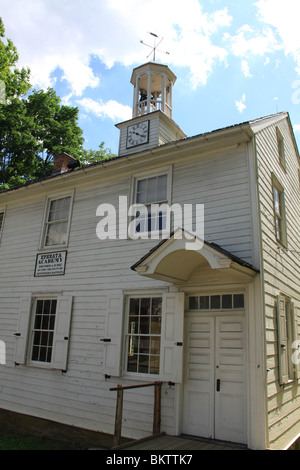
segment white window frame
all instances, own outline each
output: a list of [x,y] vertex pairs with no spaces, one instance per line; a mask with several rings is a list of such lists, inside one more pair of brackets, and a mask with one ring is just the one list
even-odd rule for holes
[[[27,364],[33,366],[45,368],[52,368],[51,366],[53,354],[54,342],[54,337],[57,321],[57,308],[58,296],[43,295],[43,296],[34,297],[32,301],[32,305],[30,323],[28,351],[28,355]],[[47,300],[56,301],[55,318],[55,322],[53,331],[52,350],[51,357],[51,361],[40,361],[32,359],[33,351],[33,345],[35,329],[35,322],[37,311],[37,305],[38,301],[49,301]],[[42,329],[41,329],[41,331],[47,331]]]
[[[272,176],[272,193],[273,209],[274,213],[275,235],[277,242],[281,243],[283,246],[287,246],[287,238],[286,223],[285,202],[285,198],[284,189],[277,179],[273,174]],[[279,209],[279,213],[276,208],[275,196],[274,193],[276,189],[279,195],[280,211]],[[278,238],[277,233],[277,220],[279,220],[281,229]]]
[[[172,179],[173,167],[169,166],[146,171],[133,175],[131,181],[131,207],[138,209],[139,204],[137,203],[137,190],[138,182],[142,180],[148,179],[159,176],[167,175],[166,200],[162,201],[154,201],[151,203],[146,204],[143,206],[151,206],[151,204],[157,204],[159,205],[166,204],[171,207],[172,201]],[[161,237],[162,238],[170,233],[170,226],[171,221],[167,219],[167,224],[165,229],[161,230],[155,230],[151,231],[137,232],[134,224],[130,224],[129,234],[130,238],[150,238],[155,239]],[[142,206],[144,204],[140,204]]]
[[278,149],[279,159],[280,163],[284,170],[286,170],[285,151],[285,149],[284,138],[279,128],[277,127],[276,126],[277,145]]
[[[46,198],[44,213],[40,243],[40,249],[47,250],[54,250],[67,247],[69,242],[69,238],[71,222],[73,209],[74,191],[70,192],[50,195]],[[48,219],[51,202],[61,199],[68,198],[66,197],[70,197],[70,206],[69,211],[68,218],[65,219],[68,223],[66,235],[66,243],[62,243],[54,245],[46,245],[47,228],[49,224]]]
[[[160,298],[163,303],[163,297],[162,293],[143,293],[145,294],[128,295],[126,300],[126,309],[125,324],[124,339],[125,337],[124,346],[124,374],[127,376],[139,378],[142,377],[159,378],[161,374],[161,370],[162,334],[162,325],[163,305],[161,305],[161,312],[160,321],[161,319],[160,328],[160,334],[147,334],[137,333],[137,336],[143,336],[152,337],[150,336],[156,337],[160,339],[159,364],[159,370],[158,374],[147,372],[132,371],[128,371],[128,353],[130,337],[132,336],[129,331],[130,303],[131,299],[137,299]],[[137,354],[140,355],[140,352]]]
[[[71,324],[73,297],[59,293],[50,292],[29,295],[20,299],[20,304],[19,317],[17,327],[15,334],[16,340],[14,358],[16,365],[21,365],[40,368],[65,371],[67,370],[70,328]],[[55,321],[52,347],[51,362],[37,361],[32,359],[33,334],[36,315],[37,300],[56,300],[56,306]]]
[[[127,379],[142,380],[162,380],[167,382],[182,383],[183,363],[183,341],[184,303],[185,294],[182,292],[169,293],[165,289],[157,290],[153,289],[149,291],[126,293],[124,323],[122,330],[122,339],[117,342],[122,345],[122,361],[121,359],[122,376]],[[131,298],[150,298],[162,297],[162,306],[160,344],[159,374],[152,374],[148,373],[127,371],[128,344],[129,308]]]

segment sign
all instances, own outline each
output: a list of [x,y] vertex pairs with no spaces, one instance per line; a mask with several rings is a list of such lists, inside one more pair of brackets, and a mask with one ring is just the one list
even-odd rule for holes
[[59,276],[65,274],[65,268],[67,252],[65,251],[56,252],[46,253],[37,254],[36,261],[35,270],[35,274],[34,272],[35,277],[52,276]]

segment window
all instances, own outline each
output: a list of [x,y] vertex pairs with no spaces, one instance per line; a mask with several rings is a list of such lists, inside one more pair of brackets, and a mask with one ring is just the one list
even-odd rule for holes
[[277,180],[273,176],[273,199],[274,209],[275,227],[275,231],[276,239],[282,243],[282,244],[286,245],[286,229],[285,218],[284,195],[284,191],[282,187]]
[[285,160],[285,156],[284,141],[283,137],[278,127],[276,129],[277,136],[277,140],[279,157],[280,162],[284,169],[286,168]]
[[45,294],[45,296],[33,297],[30,295],[21,299],[17,329],[15,333],[16,341],[14,359],[16,364],[55,369],[66,371],[67,367],[69,338],[73,297],[62,295],[54,296]]
[[211,295],[189,296],[189,310],[221,310],[244,309],[244,294],[225,294],[221,295]]
[[169,224],[170,224],[167,205],[170,201],[171,175],[169,170],[153,173],[146,177],[138,177],[134,179],[133,202],[134,213],[130,214],[135,216],[134,226],[135,234],[145,234],[147,237],[149,233],[160,232],[169,229]]
[[71,196],[67,196],[59,199],[53,199],[48,202],[48,206],[46,219],[44,233],[44,247],[57,246],[67,246],[69,226],[71,205]]
[[55,325],[57,301],[56,299],[42,299],[36,300],[34,320],[32,335],[31,360],[38,362],[51,363]]
[[280,295],[277,297],[277,328],[278,354],[279,376],[279,381],[281,385],[287,383],[296,377],[296,368],[294,363],[293,365],[293,343],[297,338],[297,318],[295,314],[295,310],[294,305],[290,298]]
[[130,298],[129,303],[128,331],[127,334],[127,372],[131,372],[149,374],[159,374],[161,338],[162,302],[162,297],[144,297],[140,298]]

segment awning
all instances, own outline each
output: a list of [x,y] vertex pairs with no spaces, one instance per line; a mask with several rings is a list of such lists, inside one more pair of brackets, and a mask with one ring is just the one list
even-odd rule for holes
[[225,250],[216,244],[211,242],[203,241],[183,229],[178,229],[167,239],[165,239],[160,242],[136,263],[130,268],[143,276],[173,283],[182,283],[187,282],[196,271],[201,269],[237,271],[253,278],[260,271],[253,266]]

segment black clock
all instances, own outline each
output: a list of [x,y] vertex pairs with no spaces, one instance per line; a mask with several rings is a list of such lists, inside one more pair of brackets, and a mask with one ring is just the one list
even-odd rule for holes
[[147,143],[148,143],[149,139],[149,121],[150,120],[141,122],[128,126],[127,131],[127,140],[126,147],[129,148]]

